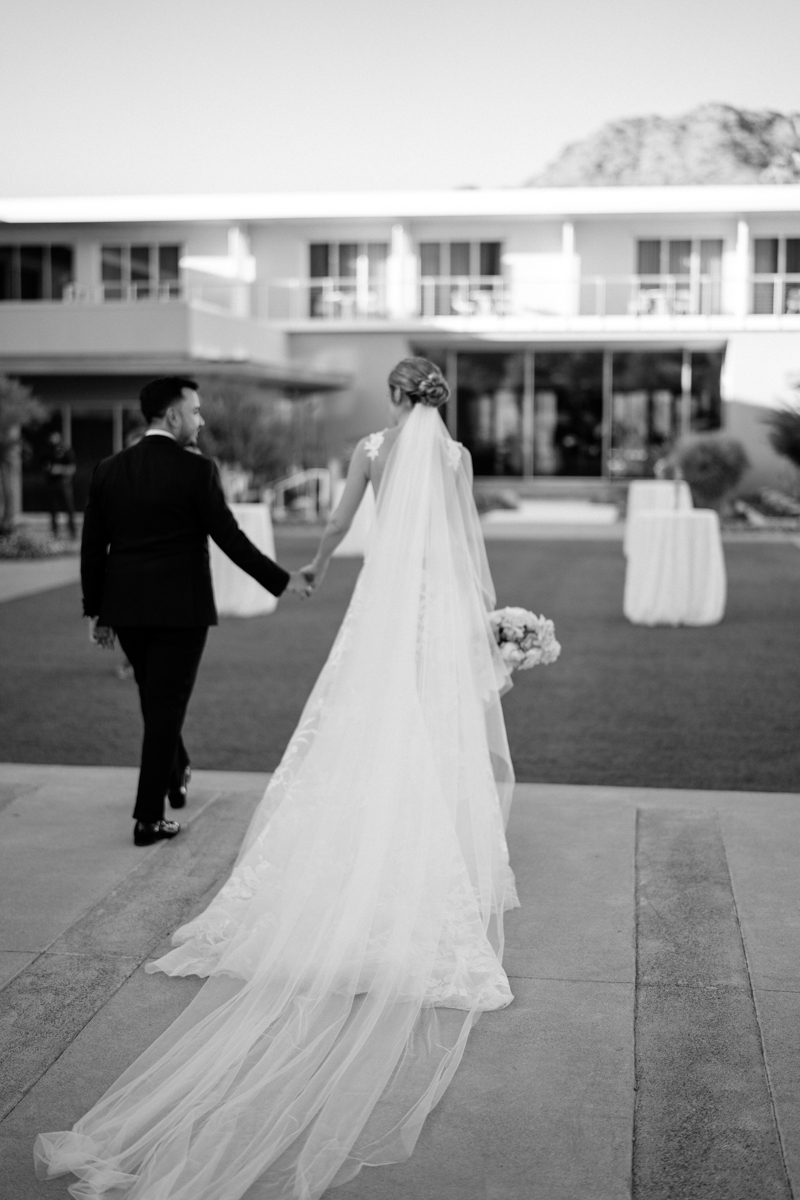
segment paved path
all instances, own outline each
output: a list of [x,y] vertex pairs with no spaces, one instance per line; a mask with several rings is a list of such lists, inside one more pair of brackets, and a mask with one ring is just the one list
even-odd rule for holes
[[80,564],[78,555],[27,561],[0,560],[0,603],[20,597],[46,591],[77,582],[80,577]]
[[[520,785],[508,834],[524,907],[508,917],[506,962],[516,999],[511,1009],[481,1017],[455,1080],[423,1130],[415,1156],[403,1165],[367,1171],[331,1195],[333,1200],[633,1200],[788,1200],[800,1191],[800,808],[799,795]],[[67,1128],[185,1006],[199,982],[144,975],[142,964],[166,947],[170,931],[207,902],[226,873],[267,776],[199,771],[193,783],[188,828],[175,842],[137,850],[128,839],[135,771],[115,768],[2,766],[0,772],[0,1150],[2,1200],[66,1197],[68,1179],[39,1183],[31,1174],[31,1144],[36,1131]]]

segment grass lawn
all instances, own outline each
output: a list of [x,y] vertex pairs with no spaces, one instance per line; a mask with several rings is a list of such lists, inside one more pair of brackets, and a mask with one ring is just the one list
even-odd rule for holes
[[[500,603],[522,604],[553,617],[564,650],[558,665],[516,675],[516,686],[504,701],[513,758],[520,780],[593,784],[800,791],[800,618],[800,553],[792,544],[726,545],[730,600],[723,624],[707,629],[645,629],[630,626],[622,616],[623,562],[619,543],[570,541],[490,542],[489,551]],[[0,604],[0,761],[48,763],[134,765],[138,761],[140,725],[135,684],[116,679],[114,658],[89,645],[76,586]],[[266,771],[276,766],[342,616],[359,568],[355,561],[335,559],[320,595],[305,603],[288,598],[271,617],[226,620],[212,631],[187,720],[186,741],[196,767]],[[282,542],[280,560],[294,567],[310,558],[311,542],[288,538]]]

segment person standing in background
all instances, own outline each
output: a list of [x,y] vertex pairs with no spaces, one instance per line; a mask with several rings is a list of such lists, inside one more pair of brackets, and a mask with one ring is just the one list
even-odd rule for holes
[[75,509],[73,491],[73,480],[76,470],[75,455],[71,448],[65,445],[60,432],[54,431],[49,435],[44,457],[44,472],[47,489],[52,532],[54,537],[59,537],[59,514],[66,511],[69,534],[72,540],[76,539]]

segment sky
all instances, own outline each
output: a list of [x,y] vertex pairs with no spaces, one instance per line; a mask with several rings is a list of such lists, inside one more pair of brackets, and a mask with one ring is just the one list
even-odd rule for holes
[[518,186],[553,159],[565,144],[583,138],[609,120],[651,114],[676,115],[708,101],[800,112],[799,0],[2,0],[0,7],[0,196],[359,190]]

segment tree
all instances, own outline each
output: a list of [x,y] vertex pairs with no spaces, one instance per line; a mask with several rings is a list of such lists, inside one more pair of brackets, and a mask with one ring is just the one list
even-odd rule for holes
[[47,411],[43,404],[34,397],[31,389],[14,379],[0,374],[0,503],[2,507],[0,514],[0,530],[6,531],[12,528],[18,515],[20,504],[21,451],[22,428],[27,425],[38,424],[47,418]]
[[206,424],[201,433],[201,442],[206,451],[221,462],[245,470],[261,483],[267,483],[283,476],[295,465],[312,465],[305,451],[314,449],[301,444],[307,439],[299,435],[291,413],[287,418],[284,404],[252,385],[226,382],[206,384],[203,389],[202,414]]

